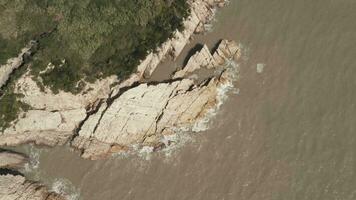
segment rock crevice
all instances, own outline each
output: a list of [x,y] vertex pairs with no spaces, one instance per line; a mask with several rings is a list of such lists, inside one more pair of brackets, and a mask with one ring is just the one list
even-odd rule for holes
[[206,46],[192,57],[182,71],[177,72],[171,79],[163,82],[142,83],[144,76],[150,76],[159,63],[169,54],[176,58],[194,33],[203,31],[204,25],[214,16],[215,8],[222,5],[225,1],[221,0],[188,0],[191,7],[191,14],[184,22],[184,31],[176,31],[173,38],[164,43],[155,53],[151,53],[138,67],[137,72],[114,86],[111,85],[119,80],[113,76],[87,85],[88,91],[75,95],[63,92],[54,95],[50,90],[42,91],[32,79],[30,73],[24,74],[16,83],[14,92],[24,94],[19,100],[27,104],[31,107],[28,111],[21,113],[17,120],[11,124],[11,126],[0,133],[0,146],[13,146],[26,143],[32,143],[49,146],[62,145],[70,140],[72,146],[83,151],[82,157],[94,159],[119,151],[128,149],[135,144],[154,146],[162,144],[160,141],[164,135],[175,134],[175,129],[190,128],[203,117],[204,112],[215,105],[219,87],[227,81],[232,80],[217,76],[203,80],[203,84],[196,84],[194,80],[186,77],[198,69],[206,68],[220,70],[226,69],[224,65],[229,59],[237,60],[239,56],[237,44],[231,41],[222,41],[215,53],[211,54]]
[[[164,135],[178,134],[177,130],[192,130],[195,123],[204,120],[209,110],[215,108],[219,103],[219,88],[228,82],[234,81],[230,73],[235,73],[228,64],[228,61],[232,60],[236,61],[240,56],[240,50],[237,44],[232,41],[223,40],[214,54],[198,52],[191,58],[194,59],[203,55],[209,55],[209,66],[222,72],[217,75],[207,79],[200,84],[195,84],[193,79],[187,78],[182,78],[176,79],[162,83],[149,84],[143,83],[124,91],[110,100],[111,104],[102,104],[97,113],[90,116],[72,142],[72,146],[79,149],[83,152],[82,156],[86,158],[95,159],[109,154],[113,152],[113,145],[117,151],[130,149],[132,145],[150,146],[155,147],[160,145]],[[203,63],[195,63],[199,66],[188,65],[176,73],[185,76],[189,73],[208,66]]]

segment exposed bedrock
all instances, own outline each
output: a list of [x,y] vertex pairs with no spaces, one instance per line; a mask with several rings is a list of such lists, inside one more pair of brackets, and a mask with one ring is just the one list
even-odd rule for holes
[[[32,143],[49,146],[61,145],[72,139],[78,132],[83,123],[92,120],[92,116],[107,103],[107,99],[114,99],[119,96],[125,88],[131,88],[138,84],[145,76],[150,76],[159,63],[167,56],[177,57],[194,33],[200,32],[204,31],[204,26],[213,18],[216,8],[223,5],[225,1],[221,0],[188,0],[191,10],[191,14],[184,22],[184,27],[183,31],[176,31],[172,39],[167,41],[153,53],[149,54],[141,63],[137,68],[137,72],[131,75],[131,77],[125,80],[117,80],[117,76],[112,76],[105,79],[99,80],[92,84],[88,83],[83,91],[79,94],[74,94],[62,92],[58,94],[53,94],[48,88],[40,89],[32,78],[30,72],[26,73],[16,81],[15,88],[15,93],[22,94],[19,100],[29,105],[30,109],[28,111],[20,113],[18,119],[12,122],[11,126],[0,132],[0,146],[13,146],[26,143]],[[11,72],[23,63],[23,56],[30,49],[24,49],[17,59],[12,62]],[[0,73],[0,80],[7,80],[11,73]],[[168,90],[172,89],[171,85],[179,84],[172,81],[167,85]],[[9,68],[1,66],[0,70],[4,70]],[[117,149],[117,145],[113,148],[111,145],[111,149]],[[101,130],[101,125],[96,128]],[[188,82],[183,84],[189,85]],[[5,71],[10,72],[10,70]]]
[[190,39],[194,33],[201,33],[206,31],[205,26],[213,19],[217,7],[222,7],[228,1],[224,0],[187,0],[190,5],[191,12],[189,17],[183,22],[184,26],[183,31],[176,31],[173,38],[167,41],[160,47],[156,53],[150,53],[141,63],[138,67],[138,72],[147,77],[151,75],[156,68],[159,63],[169,55],[174,59],[178,57],[181,53],[184,47],[188,44]]
[[17,57],[9,59],[6,64],[0,66],[0,88],[2,88],[7,82],[14,70],[15,70],[21,66],[24,63],[25,57],[31,54],[31,47],[37,43],[35,41],[31,41],[30,44],[27,45],[27,47],[23,48]]
[[[82,125],[77,135],[72,142],[72,146],[81,150],[83,158],[98,159],[115,152],[124,151],[130,149],[133,145],[146,146],[150,147],[154,150],[166,146],[171,142],[167,138],[182,131],[192,130],[202,122],[206,122],[211,110],[216,110],[221,103],[220,100],[221,90],[232,82],[236,76],[236,65],[228,65],[231,60],[236,61],[240,56],[240,50],[237,44],[232,41],[223,40],[213,55],[204,47],[201,51],[196,53],[188,62],[186,67],[176,73],[177,79],[173,79],[166,82],[158,83],[147,83],[136,85],[130,88],[125,88],[115,96],[110,98],[105,102],[100,105],[97,112],[89,116]],[[200,83],[196,83],[193,79],[183,77],[201,68],[215,69],[218,73]],[[205,62],[196,62],[203,60]]]

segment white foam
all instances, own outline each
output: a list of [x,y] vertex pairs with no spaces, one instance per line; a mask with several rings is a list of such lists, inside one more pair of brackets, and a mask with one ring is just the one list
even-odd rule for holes
[[[222,105],[228,98],[228,92],[232,90],[233,94],[239,94],[240,90],[238,89],[233,90],[234,88],[234,83],[239,77],[239,65],[235,61],[231,60],[226,63],[226,72],[227,77],[225,77],[227,81],[224,83],[219,85],[217,89],[217,102],[216,106],[208,110],[205,116],[191,127],[183,127],[177,128],[172,131],[176,134],[161,137],[161,142],[165,144],[165,148],[161,150],[165,155],[166,157],[170,157],[172,154],[174,152],[188,142],[194,141],[191,132],[196,132],[194,133],[205,131],[209,129],[210,122]],[[132,150],[124,153],[118,153],[114,155],[121,157],[127,157],[131,155],[137,155],[141,158],[147,160],[151,160],[151,155],[155,148],[148,146],[142,146],[137,144],[130,146]],[[247,58],[248,49],[239,44],[239,46],[242,50],[242,58],[248,59]]]
[[36,172],[38,169],[40,165],[40,157],[42,150],[42,149],[37,148],[30,144],[28,152],[29,158],[29,162],[25,165],[25,169],[24,169],[26,173]]
[[217,89],[217,102],[216,106],[208,110],[205,116],[200,120],[194,124],[191,128],[187,127],[183,127],[178,129],[173,130],[174,134],[168,136],[164,136],[161,140],[166,146],[162,151],[168,157],[172,155],[172,152],[174,152],[183,145],[188,142],[192,142],[194,139],[190,133],[191,131],[196,132],[200,132],[205,131],[209,129],[210,122],[213,117],[215,117],[217,112],[225,101],[227,100],[228,96],[228,92],[234,88],[234,82],[238,77],[239,65],[232,61],[227,63],[227,69],[228,73],[225,73],[228,75],[226,83],[220,85]]
[[208,110],[207,113],[204,118],[203,118],[194,124],[192,130],[194,132],[199,132],[204,131],[209,129],[209,125],[211,120],[215,116],[217,112],[225,101],[227,100],[228,96],[228,92],[234,88],[234,84],[233,83],[238,77],[239,66],[236,62],[232,61],[229,61],[227,65],[227,80],[224,84],[220,84],[218,88],[217,89],[217,102],[216,106]]
[[150,160],[152,152],[154,151],[154,148],[150,146],[144,146],[139,150],[138,155],[142,158],[143,158],[147,160]]
[[70,181],[60,178],[62,179],[55,179],[52,185],[51,191],[52,191],[63,196],[68,200],[80,200],[80,192],[72,185]]
[[173,152],[177,152],[175,151],[180,148],[188,142],[192,142],[194,139],[188,131],[180,129],[181,130],[174,130],[175,134],[170,135],[162,137],[162,143],[163,141],[166,145],[166,146],[162,151],[165,155],[167,157],[171,157]]

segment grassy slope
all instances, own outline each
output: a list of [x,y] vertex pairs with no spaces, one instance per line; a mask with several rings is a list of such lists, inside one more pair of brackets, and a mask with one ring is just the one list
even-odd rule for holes
[[[39,45],[36,52],[31,61],[31,71],[40,86],[48,86],[55,93],[61,90],[74,93],[80,92],[81,88],[76,87],[81,79],[90,81],[116,74],[121,78],[132,72],[139,63],[149,52],[154,50],[171,36],[174,31],[182,27],[182,21],[188,14],[188,6],[185,0],[69,0],[0,0],[0,63],[5,63],[8,58],[16,56],[20,50],[32,39],[39,40]],[[23,105],[18,104],[12,89],[12,83],[0,90],[0,129],[16,118],[18,112]],[[47,67],[49,63],[55,65],[54,69],[42,74],[38,73]]]

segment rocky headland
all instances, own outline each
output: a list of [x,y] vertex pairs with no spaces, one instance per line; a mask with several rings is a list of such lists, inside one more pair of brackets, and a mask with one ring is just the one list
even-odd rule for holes
[[[222,95],[219,91],[234,80],[237,70],[233,65],[229,65],[229,61],[237,61],[240,56],[240,50],[236,43],[232,41],[222,40],[216,51],[212,54],[204,48],[198,52],[189,60],[187,65],[180,71],[176,72],[172,79],[164,82],[135,84],[128,87],[121,88],[118,93],[113,95],[98,105],[93,114],[89,115],[79,128],[77,133],[72,142],[72,146],[81,150],[84,158],[96,159],[111,153],[121,151],[125,151],[134,145],[144,146],[149,147],[153,150],[163,148],[169,145],[174,141],[169,140],[169,137],[182,131],[191,131],[199,123],[207,120],[209,111],[217,109],[220,103],[219,96]],[[189,74],[202,68],[213,69],[212,75],[208,78],[198,82]]]
[[[213,18],[216,8],[222,6],[225,2],[221,0],[193,0],[189,2],[191,9],[190,15],[184,22],[184,30],[174,32],[174,37],[165,42],[156,52],[148,55],[137,68],[137,72],[124,80],[119,80],[113,76],[87,84],[82,93],[74,94],[61,91],[56,95],[49,88],[40,88],[28,72],[21,76],[15,83],[15,92],[22,95],[17,99],[28,105],[29,109],[20,113],[18,117],[11,125],[0,132],[0,146],[13,146],[28,143],[50,146],[62,145],[71,140],[72,146],[83,151],[83,156],[93,159],[97,156],[107,152],[122,150],[135,143],[143,144],[160,145],[158,141],[162,133],[167,134],[173,129],[194,124],[208,108],[213,106],[216,96],[216,89],[225,81],[226,72],[197,84],[191,79],[182,78],[185,74],[201,67],[213,68],[223,65],[227,60],[238,57],[238,46],[232,41],[223,41],[212,56],[206,46],[193,57],[182,71],[176,73],[173,78],[162,83],[153,83],[139,84],[145,77],[149,77],[161,61],[170,55],[174,59],[179,55],[194,33],[203,32],[206,24]],[[24,49],[19,56],[0,69],[6,70],[1,81],[5,83],[13,70],[21,66],[25,54],[29,54],[30,46]],[[188,104],[183,106],[181,100],[187,98],[199,103]],[[121,130],[121,133],[107,134],[115,130]],[[171,118],[182,114],[181,118],[175,120]],[[183,113],[187,110],[193,113]],[[135,130],[130,130],[135,126]]]
[[[183,132],[204,130],[209,119],[222,103],[221,97],[226,93],[226,87],[231,86],[238,73],[238,67],[235,63],[241,57],[241,50],[236,42],[227,40],[221,40],[213,52],[205,45],[190,58],[185,66],[173,74],[170,79],[160,82],[145,82],[151,75],[161,61],[169,57],[173,59],[177,58],[195,33],[204,32],[206,26],[213,18],[216,8],[223,6],[226,2],[222,0],[188,0],[191,10],[190,15],[184,22],[184,30],[175,32],[173,37],[164,43],[156,51],[149,54],[128,78],[119,80],[115,75],[86,84],[82,92],[75,94],[61,91],[54,93],[48,88],[40,88],[28,71],[15,81],[14,93],[21,94],[17,99],[29,107],[21,111],[16,120],[12,121],[8,127],[0,127],[0,147],[7,147],[30,143],[52,147],[69,143],[69,146],[79,151],[83,158],[95,160],[105,158],[114,153],[132,151],[145,148],[154,151],[168,147],[175,144],[174,136]],[[52,192],[39,183],[27,180],[22,174],[14,170],[21,169],[28,160],[26,156],[12,152],[2,151],[0,155],[0,199],[13,199],[58,200],[64,198]],[[17,58],[10,59],[6,65],[0,67],[0,87],[4,86],[15,70],[23,65],[26,57],[30,55],[32,46],[25,47]],[[201,69],[210,70],[210,76],[197,79]]]

